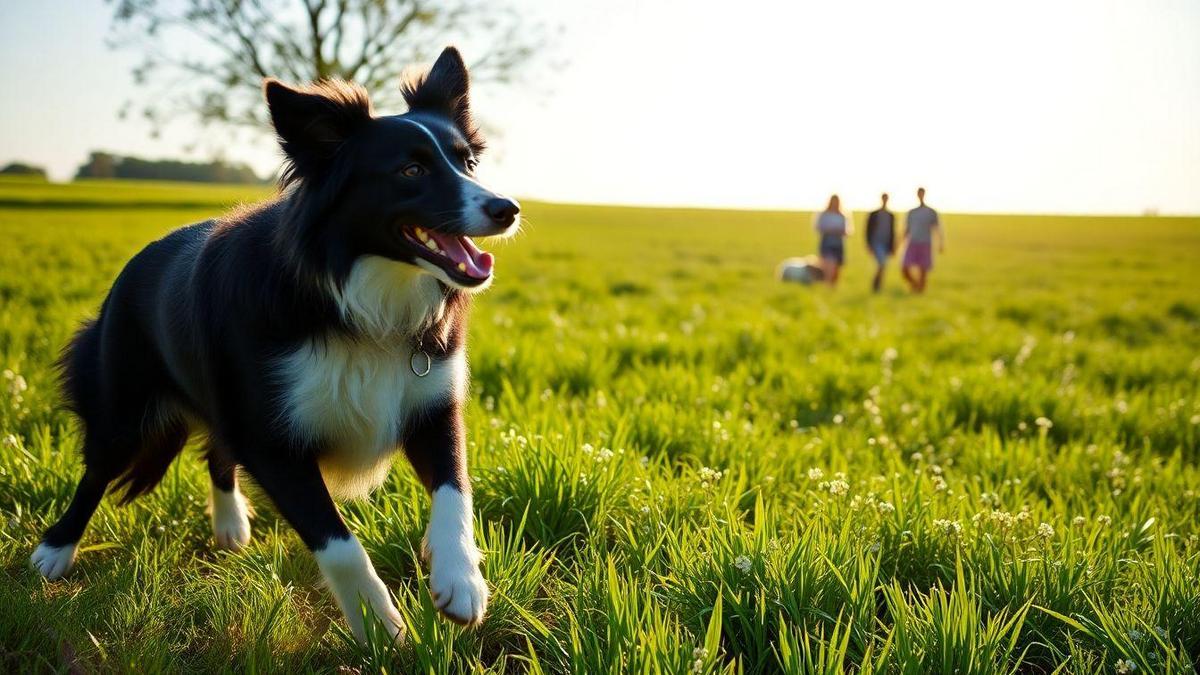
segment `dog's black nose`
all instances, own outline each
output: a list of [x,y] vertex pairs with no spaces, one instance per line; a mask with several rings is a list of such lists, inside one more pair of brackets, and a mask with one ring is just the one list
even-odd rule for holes
[[515,200],[499,197],[490,199],[484,203],[483,209],[490,219],[500,225],[507,227],[513,224],[520,209],[519,205]]

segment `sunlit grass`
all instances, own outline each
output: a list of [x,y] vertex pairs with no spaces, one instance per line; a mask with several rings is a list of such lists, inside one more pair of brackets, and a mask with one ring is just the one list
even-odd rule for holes
[[467,632],[436,617],[418,553],[429,501],[402,461],[379,493],[342,509],[398,600],[409,631],[407,645],[353,644],[300,541],[257,493],[253,544],[239,555],[212,551],[205,509],[206,474],[195,450],[185,453],[156,492],[123,509],[105,501],[88,531],[77,567],[65,581],[45,583],[26,564],[40,532],[65,506],[79,472],[77,433],[58,403],[49,365],[78,320],[91,314],[123,262],[152,237],[256,194],[252,189],[102,183],[68,186],[8,182],[0,191],[0,372],[0,616],[0,670],[335,671],[341,666],[392,672],[964,672],[1193,672],[1200,659],[1200,320],[1200,220],[947,216],[949,252],[938,260],[927,297],[905,295],[893,273],[882,296],[869,295],[869,254],[852,244],[843,289],[780,286],[770,275],[779,258],[813,249],[807,216],[792,213],[659,210],[526,204],[530,225],[519,239],[498,246],[497,285],[476,303],[471,333],[473,381],[467,422],[481,541],[493,597],[488,621]]

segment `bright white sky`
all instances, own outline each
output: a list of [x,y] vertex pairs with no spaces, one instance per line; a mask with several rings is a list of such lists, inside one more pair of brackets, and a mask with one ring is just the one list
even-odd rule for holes
[[[503,130],[483,172],[499,188],[521,196],[567,201],[758,207],[814,208],[836,190],[852,210],[872,208],[880,191],[892,192],[898,209],[909,205],[916,185],[928,187],[930,203],[945,210],[1035,212],[1200,212],[1200,3],[1195,0],[1020,0],[998,3],[922,0],[796,2],[679,0],[580,2],[521,0],[528,11],[564,26],[558,53],[568,64],[527,87],[477,92],[476,109],[491,127]],[[153,141],[139,122],[116,120],[117,107],[130,95],[133,55],[105,48],[110,6],[99,0],[29,0],[0,5],[0,162],[16,158],[48,166],[56,179],[69,178],[91,148],[151,156],[179,156],[190,135],[185,128]],[[272,146],[227,148],[226,155],[269,173],[278,161]]]

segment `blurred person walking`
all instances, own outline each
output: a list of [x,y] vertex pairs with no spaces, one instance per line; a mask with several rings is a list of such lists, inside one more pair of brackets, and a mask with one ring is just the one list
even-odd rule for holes
[[869,214],[866,229],[866,244],[876,260],[877,268],[872,285],[873,291],[877,293],[881,290],[886,263],[895,252],[895,241],[894,214],[887,210],[889,195],[884,192],[881,196],[881,207]]
[[922,186],[917,192],[919,206],[907,213],[905,233],[906,247],[902,263],[902,273],[914,293],[921,293],[926,289],[927,277],[933,265],[932,244],[935,234],[938,241],[938,253],[944,253],[944,235],[937,212],[925,204],[925,190]]
[[844,239],[853,232],[853,222],[841,209],[839,196],[835,194],[831,196],[825,210],[817,214],[814,219],[814,228],[819,235],[819,253],[824,279],[831,287],[836,287],[840,270],[845,260]]

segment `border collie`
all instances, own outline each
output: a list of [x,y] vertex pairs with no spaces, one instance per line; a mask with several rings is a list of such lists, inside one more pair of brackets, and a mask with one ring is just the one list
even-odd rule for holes
[[363,495],[384,481],[395,450],[402,448],[433,500],[422,552],[430,566],[429,590],[439,610],[450,619],[469,626],[482,620],[489,595],[475,542],[462,413],[468,378],[464,344],[469,295],[490,285],[494,260],[471,237],[509,235],[518,227],[519,204],[482,186],[472,175],[485,143],[471,117],[467,68],[456,49],[449,47],[426,73],[409,76],[400,86],[410,111],[397,116],[375,116],[365,90],[338,80],[295,89],[269,79],[263,89],[286,160],[279,198],[173,232],[139,252],[118,275],[95,320],[82,326],[61,359],[65,397],[83,425],[85,472],[64,515],[46,532],[31,561],[44,577],[58,579],[70,570],[84,528],[108,488],[123,489],[123,503],[154,489],[194,429],[207,432],[206,458],[212,484],[212,522],[217,546],[237,550],[249,542],[248,506],[238,488],[237,466],[254,479],[309,548],[356,638],[365,639],[363,602],[395,637],[402,633],[401,618],[366,553],[339,515],[333,499]]

